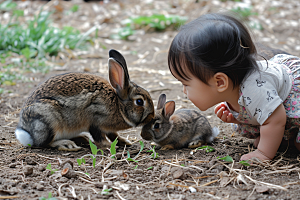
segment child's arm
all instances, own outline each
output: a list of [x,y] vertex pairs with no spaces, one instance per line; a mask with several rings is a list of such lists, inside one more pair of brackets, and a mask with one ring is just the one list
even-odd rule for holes
[[230,111],[229,111],[227,107],[224,103],[222,103],[218,104],[215,108],[214,111],[218,118],[219,118],[224,122],[228,123],[232,123],[239,124],[240,122],[234,118],[234,117]]
[[247,160],[256,157],[262,160],[269,160],[274,158],[283,138],[285,128],[286,120],[286,113],[283,105],[282,103],[264,123],[260,128],[260,139],[256,151],[246,154],[241,157],[241,160]]

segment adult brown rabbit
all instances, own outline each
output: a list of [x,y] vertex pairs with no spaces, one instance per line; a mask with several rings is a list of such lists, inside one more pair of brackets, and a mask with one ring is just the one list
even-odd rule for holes
[[214,139],[219,133],[219,131],[217,127],[212,128],[206,117],[202,115],[199,111],[190,109],[179,109],[174,114],[175,108],[175,101],[170,101],[166,102],[166,94],[160,94],[158,102],[157,107],[154,118],[147,124],[143,126],[141,133],[142,138],[146,140],[151,140],[160,145],[162,150],[171,149],[177,149],[186,147],[191,148],[195,148],[200,146],[206,143],[211,143]]
[[60,150],[75,151],[81,149],[71,139],[76,137],[85,136],[95,142],[97,146],[101,148],[110,146],[110,142],[107,140],[106,135],[111,142],[118,137],[118,145],[132,144],[126,139],[118,136],[117,131],[126,129],[147,123],[154,117],[154,108],[152,100],[149,93],[141,87],[130,81],[125,59],[117,50],[110,50],[108,62],[110,83],[102,77],[86,73],[68,73],[55,76],[49,79],[38,87],[29,97],[26,101],[20,113],[20,119],[17,127],[15,133],[16,138],[25,146],[47,147],[46,146],[56,147]]

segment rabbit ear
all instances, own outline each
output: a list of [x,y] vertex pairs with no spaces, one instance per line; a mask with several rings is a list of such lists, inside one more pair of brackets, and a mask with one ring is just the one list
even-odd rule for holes
[[126,76],[127,76],[127,77],[129,81],[129,75],[126,62],[125,59],[121,53],[113,49],[112,49],[110,50],[109,51],[109,58],[112,58],[118,62],[123,68]]
[[109,58],[108,62],[109,68],[109,78],[111,85],[115,88],[118,95],[123,100],[127,98],[128,96],[129,79],[126,75],[126,73],[124,69],[120,64],[119,62],[112,58]]
[[166,118],[170,118],[170,116],[174,113],[175,109],[175,101],[170,101],[166,102],[163,110],[163,114]]
[[157,110],[163,108],[164,105],[166,101],[166,95],[165,94],[161,94],[159,97],[157,106]]

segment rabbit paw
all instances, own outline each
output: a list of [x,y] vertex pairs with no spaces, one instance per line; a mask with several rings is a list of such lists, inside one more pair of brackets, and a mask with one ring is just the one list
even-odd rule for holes
[[58,148],[58,150],[69,151],[78,151],[82,148],[78,146],[73,141],[69,140],[59,140],[57,141],[56,141],[50,144],[51,148],[52,147]]
[[206,143],[202,140],[195,140],[197,141],[193,141],[189,143],[188,148],[196,148],[201,146]]
[[170,150],[174,149],[174,146],[170,144],[168,144],[163,146],[162,146],[160,150]]
[[129,146],[133,144],[127,139],[119,136],[118,139],[118,143],[116,143],[120,146],[124,146],[126,145]]
[[94,140],[92,136],[89,132],[83,132],[79,134],[78,137],[81,137],[85,139],[85,140],[89,142],[90,141],[94,143]]

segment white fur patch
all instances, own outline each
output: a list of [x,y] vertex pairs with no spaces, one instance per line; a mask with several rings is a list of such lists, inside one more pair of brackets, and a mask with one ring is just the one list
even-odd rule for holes
[[209,142],[212,142],[213,141],[215,137],[217,137],[220,132],[218,128],[219,127],[213,127],[212,130],[212,135],[209,139]]
[[15,135],[16,137],[22,145],[26,146],[30,145],[28,146],[31,146],[33,145],[33,141],[29,133],[21,129],[16,129],[15,131]]

